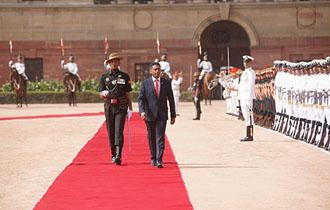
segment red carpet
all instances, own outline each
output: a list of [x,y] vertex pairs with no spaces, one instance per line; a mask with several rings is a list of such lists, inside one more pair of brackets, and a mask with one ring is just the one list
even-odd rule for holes
[[150,158],[146,134],[146,127],[143,121],[139,117],[137,113],[134,113],[130,122],[131,144],[132,148],[131,152],[128,151],[128,143],[127,130],[124,131],[125,137],[125,141],[122,166],[117,166],[111,163],[110,152],[106,128],[104,123],[95,135],[85,146],[79,153],[70,165],[59,175],[43,197],[36,205],[34,209],[39,210],[66,210],[133,209],[176,209],[180,210],[193,209],[183,182],[180,171],[168,141],[166,143],[164,158],[164,168],[160,169],[150,166]]
[[48,118],[53,118],[70,117],[84,117],[89,116],[104,115],[104,112],[99,112],[97,113],[86,113],[68,114],[63,114],[55,115],[57,114],[51,115],[44,115],[28,116],[10,117],[4,117],[0,118],[0,120],[10,120],[27,119],[31,119]]

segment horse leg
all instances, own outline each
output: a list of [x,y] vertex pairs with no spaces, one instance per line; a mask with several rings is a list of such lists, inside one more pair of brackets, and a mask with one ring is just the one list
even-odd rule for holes
[[16,95],[16,103],[18,109],[19,107],[19,97],[17,93]]
[[24,96],[24,100],[25,100],[26,107],[28,107],[27,98],[26,91],[23,92]]
[[69,106],[71,106],[71,92],[70,94],[69,92],[68,97]]
[[74,106],[77,106],[77,96],[74,92],[73,95]]

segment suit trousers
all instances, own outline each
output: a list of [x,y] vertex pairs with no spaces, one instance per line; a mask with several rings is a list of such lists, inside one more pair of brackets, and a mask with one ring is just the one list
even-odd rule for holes
[[154,121],[145,121],[146,125],[147,126],[149,147],[151,156],[151,160],[155,160],[162,163],[163,153],[164,155],[165,143],[165,132],[167,120],[163,120],[158,116],[156,120]]
[[251,100],[241,99],[240,102],[240,104],[242,112],[245,122],[246,126],[254,125],[253,112],[252,108],[253,102],[252,98]]
[[118,104],[113,104],[105,103],[104,106],[106,122],[106,126],[107,128],[110,147],[113,148],[117,146],[123,147],[124,141],[124,137],[123,132],[127,113],[127,109],[120,109]]

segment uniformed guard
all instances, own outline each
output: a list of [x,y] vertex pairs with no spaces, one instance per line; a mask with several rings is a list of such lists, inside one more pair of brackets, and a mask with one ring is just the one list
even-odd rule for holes
[[201,111],[200,102],[201,98],[202,82],[203,81],[199,80],[200,73],[199,72],[195,72],[194,75],[194,83],[192,89],[192,96],[194,104],[196,108],[196,117],[192,119],[195,120],[200,120],[200,116],[202,112]]
[[183,75],[182,70],[180,73],[176,72],[173,75],[173,80],[171,81],[171,85],[173,92],[174,99],[175,105],[176,116],[179,116],[178,109],[179,99],[181,95],[180,92],[180,87],[182,83],[183,79]]
[[[256,75],[254,71],[251,66],[251,62],[255,59],[252,57],[244,54],[243,59],[243,64],[245,68],[245,69],[240,78],[240,82],[237,88],[238,88],[238,98],[240,102],[240,105],[245,122],[246,126],[246,137],[240,140],[243,141],[253,141],[253,127],[254,123],[253,114],[253,102],[256,98],[255,93],[255,83]],[[234,86],[231,82],[230,86],[235,88],[235,84]]]
[[[65,70],[67,69],[68,70],[70,74],[74,75],[78,80],[78,87],[81,92],[81,81],[82,81],[78,73],[78,68],[77,63],[74,62],[74,56],[71,54],[69,57],[69,62],[66,64],[64,64],[64,60],[61,60],[61,68]],[[66,87],[66,78],[64,78],[64,84]]]
[[106,123],[111,151],[112,157],[112,163],[117,163],[115,164],[120,165],[122,161],[122,149],[124,142],[124,137],[123,132],[125,124],[126,115],[128,115],[128,120],[132,113],[132,102],[130,93],[131,89],[131,83],[130,78],[128,74],[119,70],[118,67],[122,58],[116,53],[111,53],[107,62],[111,66],[111,70],[101,75],[99,81],[99,87],[100,97],[105,99],[104,107],[105,113]]
[[13,64],[13,62],[11,59],[9,62],[9,66],[12,71],[11,71],[10,78],[12,90],[13,88],[13,76],[12,72],[14,70],[16,70],[24,79],[24,88],[27,88],[27,84],[28,78],[26,74],[25,73],[25,67],[23,57],[20,53],[17,58],[17,62]]

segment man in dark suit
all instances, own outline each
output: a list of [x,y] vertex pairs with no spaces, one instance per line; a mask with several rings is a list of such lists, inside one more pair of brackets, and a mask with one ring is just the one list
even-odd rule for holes
[[138,99],[139,108],[139,112],[141,119],[145,121],[147,127],[149,147],[151,155],[151,165],[159,168],[163,168],[163,164],[162,159],[164,151],[165,145],[165,133],[166,125],[168,118],[168,113],[167,100],[169,101],[171,117],[170,123],[174,125],[176,115],[175,110],[175,106],[173,94],[170,81],[160,77],[161,70],[160,68],[160,64],[156,62],[150,64],[149,70],[152,76],[142,82],[140,88],[140,93]]

